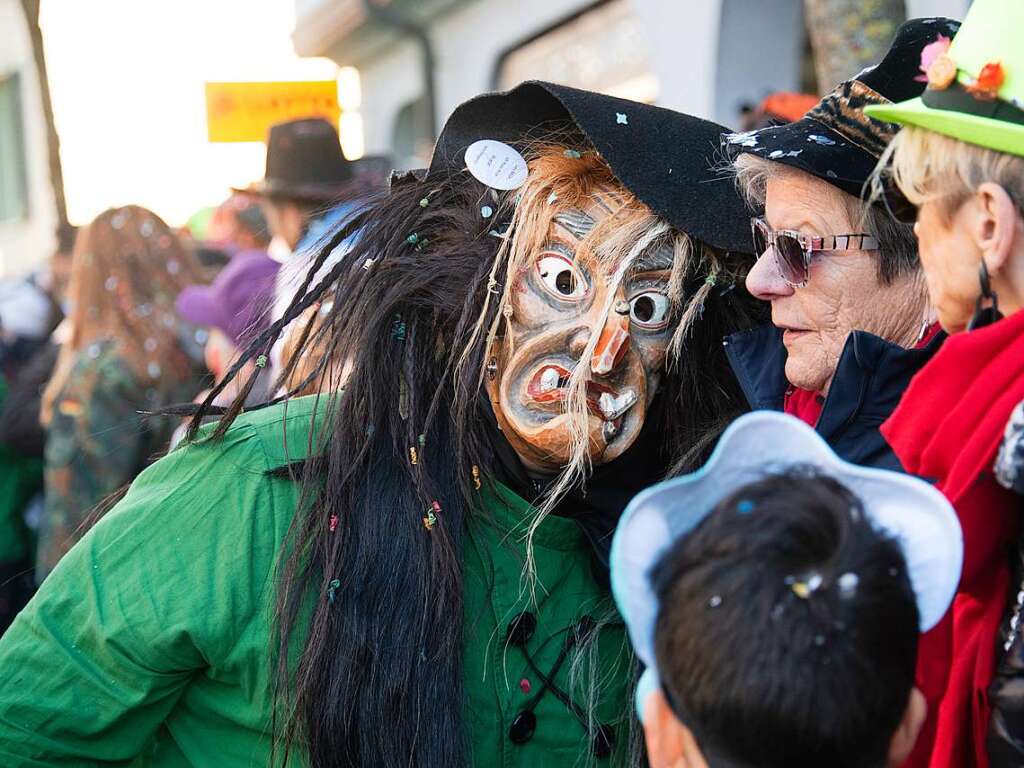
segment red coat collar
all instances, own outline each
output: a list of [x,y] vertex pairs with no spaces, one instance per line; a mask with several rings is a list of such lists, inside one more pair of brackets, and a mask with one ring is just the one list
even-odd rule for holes
[[1006,423],[1014,407],[1024,399],[1024,311],[981,329],[951,336],[930,362],[915,376],[896,410],[881,429],[908,472],[933,480],[954,504],[979,476],[990,474]]

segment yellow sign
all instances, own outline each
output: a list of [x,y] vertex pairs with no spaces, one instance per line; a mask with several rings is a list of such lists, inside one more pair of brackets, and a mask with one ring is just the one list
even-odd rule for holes
[[311,81],[307,82],[210,82],[205,84],[208,128],[208,141],[213,142],[235,142],[266,141],[271,126],[284,121],[307,117],[323,117],[337,127],[340,113],[336,81]]

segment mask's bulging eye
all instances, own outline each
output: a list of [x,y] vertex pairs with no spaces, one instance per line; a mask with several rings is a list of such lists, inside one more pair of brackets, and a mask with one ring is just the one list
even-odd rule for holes
[[542,283],[549,291],[560,298],[569,299],[580,298],[586,294],[586,285],[577,267],[565,256],[549,253],[543,255],[538,259],[536,267]]
[[668,323],[671,306],[671,302],[665,294],[655,291],[648,291],[633,296],[630,300],[630,315],[632,322],[643,328],[652,329],[664,327]]

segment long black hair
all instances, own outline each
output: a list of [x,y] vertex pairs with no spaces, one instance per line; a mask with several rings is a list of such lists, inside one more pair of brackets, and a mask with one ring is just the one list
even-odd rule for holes
[[[287,468],[303,490],[282,554],[276,618],[275,744],[286,762],[292,749],[305,747],[312,768],[375,765],[440,766],[467,763],[463,718],[463,600],[462,539],[466,524],[483,512],[475,501],[477,484],[486,481],[497,461],[488,402],[481,385],[488,343],[479,328],[492,326],[498,312],[495,261],[507,258],[507,227],[515,208],[515,193],[496,193],[461,171],[440,178],[409,177],[349,221],[323,245],[288,312],[255,340],[203,404],[193,424],[193,432],[223,386],[250,360],[266,354],[277,335],[313,306],[330,307],[309,323],[278,381],[286,381],[303,353],[319,355],[313,376],[325,390],[319,432],[307,459]],[[665,467],[686,452],[695,464],[718,426],[741,410],[742,396],[729,371],[720,342],[725,333],[754,325],[758,312],[733,273],[708,280],[706,259],[692,259],[681,280],[684,293],[701,296],[700,316],[682,339],[681,361],[662,377]],[[242,408],[251,380],[212,433],[221,436]],[[349,247],[323,280],[315,281],[337,246],[348,239]],[[331,374],[344,368],[344,381]]]

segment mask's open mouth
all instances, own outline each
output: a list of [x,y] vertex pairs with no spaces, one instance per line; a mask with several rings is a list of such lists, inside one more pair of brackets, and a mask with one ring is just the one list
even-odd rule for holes
[[[604,429],[606,438],[614,437],[620,430],[623,417],[639,398],[632,387],[619,392],[610,386],[596,381],[588,381],[586,386],[588,407],[591,413],[606,422]],[[562,366],[547,364],[538,369],[532,378],[527,388],[528,395],[535,403],[542,404],[560,403],[565,400],[571,372]]]

